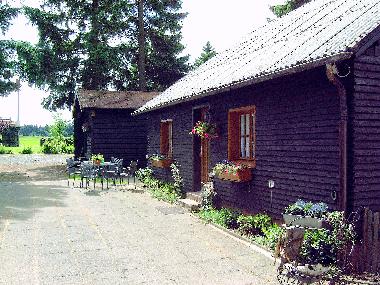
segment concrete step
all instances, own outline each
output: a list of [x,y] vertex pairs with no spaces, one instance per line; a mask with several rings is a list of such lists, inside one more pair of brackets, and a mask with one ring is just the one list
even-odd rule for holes
[[186,194],[186,198],[192,200],[197,201],[195,202],[201,203],[202,199],[200,190],[199,192],[187,192]]
[[178,202],[179,205],[186,209],[190,211],[198,211],[200,206],[200,203],[195,201],[191,199],[179,199]]

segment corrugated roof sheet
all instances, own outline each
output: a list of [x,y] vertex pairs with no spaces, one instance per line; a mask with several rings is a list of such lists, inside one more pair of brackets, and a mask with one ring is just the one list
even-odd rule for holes
[[160,93],[156,92],[151,92],[129,91],[121,92],[123,91],[106,91],[84,90],[79,90],[78,94],[78,98],[79,104],[81,109],[89,108],[108,109],[137,109],[144,105],[147,102],[155,97]]
[[283,17],[273,21],[249,34],[238,44],[220,53],[178,81],[162,93],[137,110],[136,114],[221,92],[241,85],[259,82],[291,73],[322,65],[328,62],[350,58],[360,42],[380,24],[380,0],[315,0],[303,6]]

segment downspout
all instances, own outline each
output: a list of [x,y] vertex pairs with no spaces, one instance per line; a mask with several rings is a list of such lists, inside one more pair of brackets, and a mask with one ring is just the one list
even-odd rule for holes
[[338,205],[340,210],[346,213],[348,209],[347,204],[347,200],[348,192],[347,188],[348,180],[348,162],[347,164],[348,157],[348,153],[347,149],[348,139],[347,131],[348,121],[347,93],[347,91],[344,85],[339,78],[338,69],[335,63],[331,64],[326,64],[326,74],[329,81],[337,88],[339,99],[339,109],[340,113],[339,130],[339,155],[340,159],[339,168],[339,174],[340,178],[339,185],[339,193],[337,198],[336,192],[332,194],[332,198],[336,200],[338,197]]

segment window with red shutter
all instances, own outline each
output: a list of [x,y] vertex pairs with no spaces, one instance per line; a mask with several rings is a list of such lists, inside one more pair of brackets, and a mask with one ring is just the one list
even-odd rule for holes
[[256,106],[248,106],[243,108],[233,109],[229,110],[228,119],[228,160],[245,164],[249,166],[254,167],[256,163],[255,159],[256,157],[255,147],[256,145]]
[[160,126],[160,152],[161,154],[166,156],[167,157],[172,157],[172,121],[170,120],[164,120],[166,121],[161,121]]

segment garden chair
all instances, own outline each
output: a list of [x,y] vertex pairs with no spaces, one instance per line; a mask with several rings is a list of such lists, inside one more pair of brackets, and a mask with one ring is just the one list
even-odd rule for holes
[[86,185],[86,190],[87,188],[90,180],[93,180],[94,185],[94,189],[95,189],[96,179],[98,176],[98,172],[97,170],[91,162],[85,162],[81,163],[80,171],[81,175],[81,186],[79,187],[83,187],[83,183],[85,179]]
[[103,168],[103,178],[107,179],[106,180],[107,189],[109,189],[109,179],[113,179],[112,180],[114,187],[116,184],[116,180],[118,176],[118,164],[114,162],[111,162],[110,164]]
[[138,160],[134,161],[132,160],[130,163],[129,167],[127,169],[128,183],[129,185],[129,177],[133,176],[134,185],[135,190],[136,188],[136,178],[135,174],[137,170],[138,164]]
[[66,158],[66,168],[68,175],[68,180],[67,182],[69,187],[70,182],[69,184],[70,177],[73,177],[74,181],[73,182],[73,186],[75,185],[75,181],[77,174],[79,177],[81,173],[80,168],[80,163],[72,158],[68,158],[67,160]]

